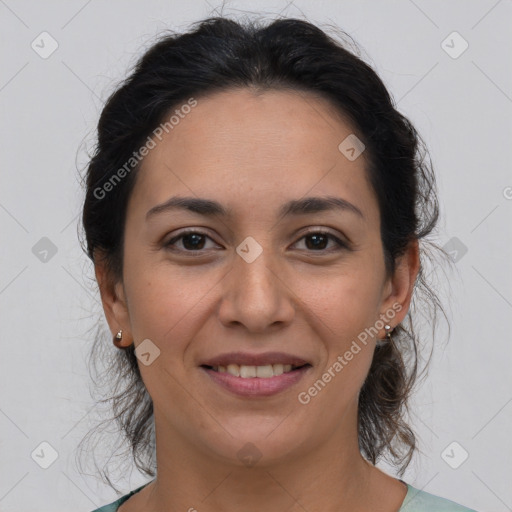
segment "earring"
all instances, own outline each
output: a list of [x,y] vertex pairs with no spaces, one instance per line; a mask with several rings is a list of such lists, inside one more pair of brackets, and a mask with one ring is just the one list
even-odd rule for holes
[[387,344],[392,342],[391,333],[393,332],[393,328],[389,325],[385,325],[384,327],[386,332],[385,334],[385,338],[383,339],[378,339],[376,345],[379,347]]
[[113,341],[114,345],[118,348],[122,349],[126,349],[129,347],[121,345],[123,334],[121,328],[115,336],[114,335]]

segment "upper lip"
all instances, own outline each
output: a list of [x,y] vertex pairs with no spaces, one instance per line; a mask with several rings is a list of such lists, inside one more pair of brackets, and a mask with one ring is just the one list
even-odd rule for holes
[[210,366],[214,367],[221,366],[225,366],[232,364],[251,366],[262,366],[276,364],[289,364],[293,366],[303,366],[309,362],[295,355],[281,352],[269,352],[258,354],[254,354],[242,352],[231,352],[229,353],[221,354],[202,362],[199,366]]

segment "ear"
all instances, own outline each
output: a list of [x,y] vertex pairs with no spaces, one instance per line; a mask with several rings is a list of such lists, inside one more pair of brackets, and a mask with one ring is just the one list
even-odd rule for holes
[[[393,328],[397,326],[404,319],[407,314],[412,297],[414,286],[420,267],[419,248],[419,244],[418,240],[413,240],[408,246],[404,254],[396,260],[394,274],[389,277],[384,286],[382,300],[381,319],[386,317],[390,320],[386,322]],[[382,334],[381,338],[385,338],[385,329]],[[392,312],[396,313],[393,315],[389,314]]]
[[104,259],[100,257],[95,257],[95,273],[99,288],[103,307],[106,319],[113,337],[121,328],[123,332],[122,341],[118,344],[124,348],[132,344],[133,338],[131,332],[129,314],[123,285],[121,281],[115,281],[108,269]]

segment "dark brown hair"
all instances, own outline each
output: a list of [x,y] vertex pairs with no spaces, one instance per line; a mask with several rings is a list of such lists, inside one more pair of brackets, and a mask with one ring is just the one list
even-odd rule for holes
[[[97,130],[97,144],[87,170],[83,222],[86,244],[84,250],[93,262],[102,254],[114,280],[122,280],[124,232],[127,202],[133,189],[139,164],[123,174],[121,180],[112,181],[133,154],[176,107],[188,100],[231,88],[251,87],[260,90],[283,88],[313,93],[327,99],[337,112],[349,119],[354,131],[366,146],[367,174],[380,207],[381,235],[387,272],[392,273],[397,259],[415,239],[420,241],[420,268],[410,309],[405,320],[393,332],[393,342],[377,346],[369,373],[359,395],[359,444],[362,455],[374,464],[385,455],[403,475],[416,447],[416,438],[406,419],[408,399],[418,376],[418,354],[419,338],[413,327],[412,317],[418,313],[433,324],[438,312],[444,312],[439,300],[425,276],[425,265],[433,258],[427,248],[443,250],[425,238],[435,229],[439,213],[434,176],[426,146],[409,120],[397,111],[393,100],[375,71],[359,57],[357,47],[349,35],[337,30],[344,41],[338,41],[313,24],[297,19],[279,19],[265,25],[255,21],[238,22],[221,16],[200,21],[189,33],[164,35],[142,56],[129,76],[108,99],[102,111]],[[133,345],[126,351],[116,350],[99,325],[91,359],[95,362],[111,361],[103,374],[110,391],[102,402],[110,402],[114,415],[105,422],[116,421],[140,471],[151,476],[156,475],[153,404],[141,378]],[[107,472],[101,472],[111,485]]]

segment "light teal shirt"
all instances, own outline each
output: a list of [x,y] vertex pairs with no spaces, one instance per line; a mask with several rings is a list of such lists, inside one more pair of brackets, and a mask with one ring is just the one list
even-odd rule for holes
[[[417,489],[405,482],[408,490],[399,512],[478,512],[473,509],[468,508],[451,501]],[[91,512],[116,512],[122,503],[128,500],[128,498],[139,491],[151,482],[138,488],[114,502]]]

